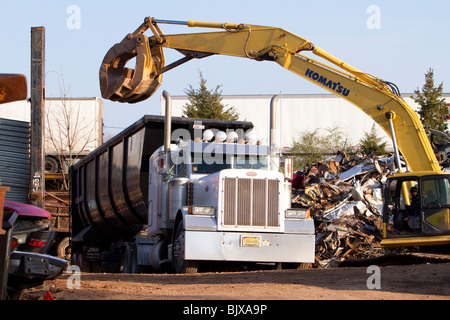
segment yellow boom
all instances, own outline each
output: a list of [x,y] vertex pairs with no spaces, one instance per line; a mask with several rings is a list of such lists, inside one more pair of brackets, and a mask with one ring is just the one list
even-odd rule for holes
[[[259,61],[272,61],[355,105],[377,122],[393,140],[394,146],[398,146],[397,157],[399,152],[403,155],[411,171],[424,171],[441,172],[440,168],[420,120],[415,112],[401,97],[395,85],[361,71],[328,53],[305,39],[279,28],[253,25],[190,21],[171,21],[146,18],[143,24],[134,32],[112,47],[105,56],[100,71],[100,86],[103,97],[114,101],[134,103],[147,99],[157,90],[161,83],[163,73],[183,63],[195,58],[202,58],[216,54],[246,58]],[[216,32],[164,35],[161,31],[159,24],[176,24],[194,27],[222,29]],[[167,66],[164,61],[163,48],[176,49],[186,57]],[[301,54],[308,51],[319,57],[325,59],[330,65],[309,58]],[[124,67],[131,58],[136,58],[135,70]],[[149,28],[154,35],[148,37],[144,34]]]

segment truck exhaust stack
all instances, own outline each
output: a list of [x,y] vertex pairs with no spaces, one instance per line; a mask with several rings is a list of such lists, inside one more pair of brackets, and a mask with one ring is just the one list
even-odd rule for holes
[[166,91],[164,89],[163,94],[163,96],[165,100],[165,116],[164,147],[166,155],[165,160],[165,167],[167,170],[167,157],[169,150],[170,152],[171,138],[171,121],[172,105],[171,98],[170,94]]

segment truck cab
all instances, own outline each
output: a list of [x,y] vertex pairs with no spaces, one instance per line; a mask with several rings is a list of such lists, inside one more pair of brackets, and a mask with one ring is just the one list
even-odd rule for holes
[[[136,273],[151,268],[152,272],[174,268],[177,273],[195,272],[199,261],[226,261],[307,264],[314,262],[315,240],[313,221],[306,210],[290,209],[291,186],[282,173],[278,172],[278,156],[270,153],[274,150],[258,143],[252,134],[253,124],[249,122],[175,117],[166,112],[166,116],[145,116],[94,151],[71,168],[72,262],[87,272],[115,272]],[[166,105],[170,106],[170,99],[167,95]]]
[[[208,137],[201,140],[185,142],[181,140],[176,144],[172,144],[167,153],[162,146],[150,158],[148,233],[150,237],[160,237],[168,246],[168,258],[172,261],[177,272],[185,272],[190,268],[194,270],[199,261],[228,261],[310,263],[314,262],[314,223],[306,210],[291,209],[291,185],[280,172],[269,170],[271,158],[270,148],[250,139],[238,140],[236,135],[218,132],[214,141],[210,142]],[[205,132],[204,136],[210,137],[211,133]]]

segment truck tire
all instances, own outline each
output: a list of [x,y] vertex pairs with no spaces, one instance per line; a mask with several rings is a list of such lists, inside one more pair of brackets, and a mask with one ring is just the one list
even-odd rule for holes
[[150,254],[150,263],[152,267],[155,271],[160,272],[163,268],[162,262],[167,260],[167,255],[168,249],[167,242],[165,239],[158,241],[153,247]]
[[55,173],[59,172],[59,166],[58,162],[55,158],[47,156],[46,158],[45,156],[45,172],[51,173]]
[[173,263],[174,267],[176,273],[183,273],[192,274],[197,273],[198,269],[198,261],[190,260],[185,260],[185,232],[182,220],[177,225],[175,234],[174,241],[172,248]]
[[125,249],[123,267],[123,272],[129,274],[134,274],[138,272],[137,257],[136,249],[137,251],[137,249],[135,244],[128,244]]
[[103,253],[102,251],[101,262],[101,268],[103,272],[106,272],[117,273],[121,271],[121,257],[119,253],[114,251],[104,251]]
[[76,263],[75,264],[79,267],[81,272],[90,272],[90,267],[89,262],[88,262],[83,258],[83,254],[81,253],[79,253],[77,257]]
[[56,247],[56,249],[57,257],[62,259],[70,261],[71,257],[71,250],[69,242],[69,237],[66,237],[59,241]]

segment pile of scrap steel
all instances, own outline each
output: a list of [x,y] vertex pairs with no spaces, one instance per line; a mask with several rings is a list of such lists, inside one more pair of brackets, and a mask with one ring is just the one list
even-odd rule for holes
[[443,170],[450,170],[450,138],[447,133],[436,130],[430,129],[428,135],[429,139],[432,146],[433,150],[440,165]]
[[388,174],[394,170],[394,157],[377,157],[369,156],[363,157],[357,153],[351,161],[345,153],[339,151],[337,155],[325,161],[306,166],[303,170],[296,173],[292,182],[292,207],[298,207],[307,208],[315,221],[316,229],[316,266],[321,267],[337,266],[342,260],[368,258],[383,254],[383,250],[378,245],[381,239],[382,181]]

